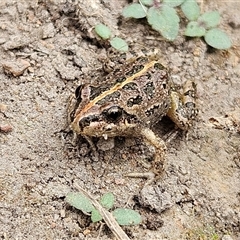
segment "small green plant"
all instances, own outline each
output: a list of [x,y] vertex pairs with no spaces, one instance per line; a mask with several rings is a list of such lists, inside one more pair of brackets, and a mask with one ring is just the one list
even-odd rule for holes
[[95,27],[95,31],[103,40],[107,40],[109,41],[111,46],[119,51],[123,51],[124,52],[128,51],[128,45],[125,40],[122,39],[118,37],[115,37],[111,38],[112,34],[111,31],[106,25],[102,24],[97,24]]
[[161,33],[163,37],[171,41],[173,41],[177,37],[179,30],[179,24],[180,20],[175,7],[180,7],[185,16],[189,22],[185,31],[185,35],[191,37],[204,37],[207,44],[215,48],[220,49],[227,49],[231,47],[231,42],[229,38],[226,33],[219,29],[217,27],[220,21],[220,14],[216,11],[208,12],[201,15],[200,12],[200,8],[196,0],[139,0],[139,3],[133,3],[129,5],[124,8],[122,13],[125,18],[142,18],[146,17],[147,20],[153,29]]
[[[102,220],[103,218],[99,211],[93,205],[90,199],[83,194],[79,192],[77,193],[69,193],[66,197],[66,202],[70,205],[80,210],[84,213],[87,214],[91,214],[91,218],[92,222],[97,222]],[[116,208],[111,212],[114,217],[120,226],[121,225],[136,225],[141,223],[141,217],[139,213],[133,210],[125,208]],[[112,209],[114,202],[114,195],[111,193],[106,193],[101,197],[99,203],[107,210],[108,210]]]
[[138,3],[134,3],[127,6],[123,10],[123,16],[126,18],[130,17],[135,18],[142,18],[146,17],[148,22],[153,29],[161,33],[166,39],[170,40],[174,40],[178,34],[179,26],[179,22],[180,20],[174,7],[178,6],[184,2],[184,0],[173,1],[169,0],[163,0],[162,2],[154,0],[142,0]]
[[[193,1],[187,0],[181,5],[181,8],[185,15],[188,19],[191,22],[189,22],[185,31],[185,35],[191,37],[204,37],[205,40],[207,44],[215,48],[220,49],[227,49],[231,47],[231,42],[229,38],[226,33],[225,33],[217,27],[219,25],[220,21],[220,14],[216,11],[207,12],[201,15],[200,14],[200,10],[198,5],[196,4],[192,5]],[[189,9],[193,9],[192,13]]]

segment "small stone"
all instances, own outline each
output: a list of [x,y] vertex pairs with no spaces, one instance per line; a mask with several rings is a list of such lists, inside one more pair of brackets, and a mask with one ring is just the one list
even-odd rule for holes
[[7,105],[0,103],[0,112],[5,112],[7,108]]
[[222,240],[233,240],[233,238],[229,235],[224,235],[222,238]]
[[65,209],[61,209],[60,212],[60,214],[61,218],[65,218],[66,217],[66,213]]
[[13,129],[13,127],[9,124],[3,124],[5,125],[0,125],[0,132],[7,133],[12,131]]
[[240,22],[238,14],[236,13],[237,14],[232,14],[229,19],[228,22],[229,25],[234,29],[239,29],[240,27]]
[[34,68],[33,67],[29,67],[28,70],[30,73],[34,73]]
[[25,70],[29,67],[30,67],[30,63],[26,60],[22,59],[16,59],[18,60],[10,61],[4,61],[3,60],[2,65],[6,73],[10,73],[14,76],[16,77],[22,75]]
[[201,56],[200,55],[200,50],[201,49],[197,48],[193,51],[193,55],[197,57]]
[[86,228],[83,232],[83,233],[85,236],[90,234],[91,232],[91,230],[87,229]]

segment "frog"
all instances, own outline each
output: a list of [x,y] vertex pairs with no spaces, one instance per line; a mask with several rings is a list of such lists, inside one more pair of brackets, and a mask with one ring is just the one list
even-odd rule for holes
[[[139,56],[132,60],[116,66],[105,76],[92,83],[81,84],[76,88],[74,100],[72,99],[70,115],[70,127],[76,136],[82,136],[87,140],[94,151],[97,151],[93,143],[92,138],[101,138],[105,139],[117,137],[132,137],[141,139],[148,146],[154,148],[153,160],[150,168],[148,172],[142,174],[143,177],[147,176],[149,184],[160,177],[164,169],[164,164],[167,149],[165,141],[154,133],[153,128],[164,116],[168,116],[175,124],[177,128],[187,132],[197,114],[196,104],[195,100],[196,84],[192,81],[188,81],[181,87],[176,87],[171,79],[169,71],[156,56]],[[133,177],[139,174],[130,173],[126,175]]]

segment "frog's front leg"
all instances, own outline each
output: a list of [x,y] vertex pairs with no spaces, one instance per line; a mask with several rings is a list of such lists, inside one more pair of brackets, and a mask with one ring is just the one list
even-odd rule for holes
[[95,162],[97,160],[99,160],[99,154],[94,143],[93,142],[92,138],[88,136],[84,135],[83,136],[87,141],[88,142],[93,153],[93,155],[95,159],[94,158]]
[[155,135],[153,131],[151,129],[147,128],[140,128],[142,129],[138,129],[138,131],[137,135],[141,135],[144,141],[147,145],[154,146],[155,149],[154,158],[149,172],[141,173],[130,173],[125,176],[132,177],[143,177],[148,179],[148,180],[145,184],[145,185],[149,185],[155,180],[160,177],[160,176],[164,169],[164,162],[166,154],[166,146],[164,141]]
[[195,83],[191,81],[187,81],[184,85],[182,89],[182,93],[181,93],[174,88],[171,89],[171,106],[167,114],[167,115],[177,126],[179,128],[183,130],[187,130],[191,125],[192,124],[192,120],[196,117],[197,113],[196,105],[195,100],[196,85]]
[[80,138],[84,138],[86,140],[90,147],[91,152],[92,150],[93,156],[93,160],[95,161],[99,160],[99,154],[95,145],[92,139],[92,137],[85,135],[80,134],[80,135],[75,132],[74,131],[73,136],[72,145],[75,146],[79,146],[79,140]]

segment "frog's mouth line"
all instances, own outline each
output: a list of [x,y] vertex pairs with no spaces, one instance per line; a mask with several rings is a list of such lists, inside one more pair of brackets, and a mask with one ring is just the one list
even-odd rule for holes
[[85,135],[97,137],[104,137],[105,141],[108,137],[112,137],[115,136],[119,133],[118,129],[120,124],[108,123],[104,121],[99,121],[97,122],[93,122],[89,123],[89,125],[84,127],[84,128],[79,127],[82,131],[81,132]]

